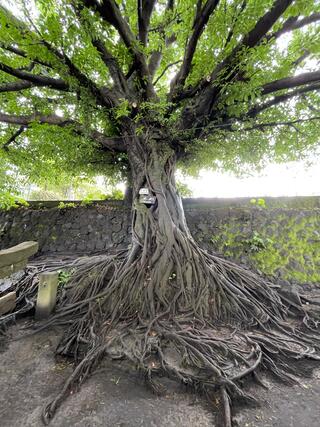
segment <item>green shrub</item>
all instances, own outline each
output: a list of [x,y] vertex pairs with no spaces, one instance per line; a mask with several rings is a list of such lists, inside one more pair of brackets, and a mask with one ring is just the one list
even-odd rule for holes
[[255,206],[262,208],[267,208],[267,206],[266,201],[262,198],[260,198],[256,199],[254,198],[250,200],[250,203]]
[[28,207],[29,203],[22,198],[13,195],[8,192],[3,192],[5,193],[0,194],[0,209],[4,210],[8,210],[16,208],[24,207]]
[[58,205],[58,209],[62,209],[75,208],[76,206],[76,204],[72,202],[64,202],[60,201]]

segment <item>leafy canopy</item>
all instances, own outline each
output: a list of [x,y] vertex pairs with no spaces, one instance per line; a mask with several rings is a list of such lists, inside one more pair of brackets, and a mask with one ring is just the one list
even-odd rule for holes
[[51,181],[55,184],[69,176],[103,174],[120,180],[128,173],[128,154],[136,136],[142,138],[156,129],[163,129],[166,141],[176,152],[181,168],[194,173],[201,167],[225,167],[239,172],[246,164],[257,167],[267,160],[283,161],[300,158],[318,144],[320,109],[320,77],[319,64],[320,42],[320,2],[316,0],[43,0],[0,0],[0,187],[9,191],[14,187],[13,170],[18,169],[21,174],[38,183]]

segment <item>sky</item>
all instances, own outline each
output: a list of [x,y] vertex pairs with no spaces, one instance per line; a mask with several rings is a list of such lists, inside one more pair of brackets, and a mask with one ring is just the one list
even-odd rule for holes
[[259,173],[254,173],[248,177],[239,178],[230,173],[202,171],[197,179],[191,178],[182,178],[192,192],[192,197],[244,197],[285,196],[306,196],[315,195],[320,196],[320,159],[314,159],[314,165],[307,167],[307,163],[300,161],[287,163],[279,165],[275,164],[271,164],[264,169]]

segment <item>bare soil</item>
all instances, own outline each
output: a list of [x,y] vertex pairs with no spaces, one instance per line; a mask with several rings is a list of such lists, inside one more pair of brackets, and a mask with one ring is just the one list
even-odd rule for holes
[[[79,391],[74,390],[58,411],[50,426],[55,427],[91,427],[95,426],[120,427],[135,427],[139,426],[152,427],[204,427],[211,426],[220,427],[217,416],[219,404],[218,400],[211,405],[203,398],[187,392],[184,388],[168,382],[167,392],[161,397],[156,396],[146,387],[140,375],[122,362],[111,362],[105,361]],[[43,404],[59,390],[62,383],[72,370],[72,366],[66,359],[54,359],[54,349],[59,339],[59,330],[51,330],[10,342],[0,354],[0,427],[42,427],[40,414]],[[269,381],[269,391],[252,386],[251,393],[261,401],[261,406],[252,408],[242,407],[235,410],[234,420],[236,425],[243,427],[320,427],[320,368],[311,379],[303,379],[300,385],[289,387]],[[10,328],[10,335],[16,339],[27,332],[21,330],[25,321]]]

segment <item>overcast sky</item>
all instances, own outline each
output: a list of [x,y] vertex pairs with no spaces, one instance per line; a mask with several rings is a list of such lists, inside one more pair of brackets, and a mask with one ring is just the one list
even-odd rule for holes
[[320,195],[320,164],[319,159],[314,164],[308,168],[303,162],[291,162],[286,164],[278,165],[271,164],[263,170],[260,174],[256,173],[249,177],[242,178],[238,178],[231,174],[225,173],[202,171],[198,179],[193,179],[189,178],[183,180],[193,192],[193,197],[242,197],[247,196],[251,197],[258,196],[286,196],[309,195]]

